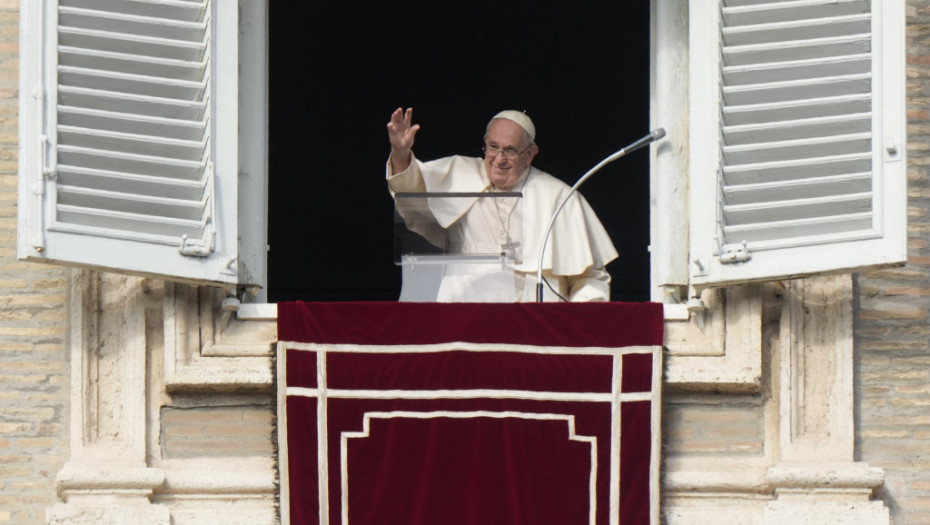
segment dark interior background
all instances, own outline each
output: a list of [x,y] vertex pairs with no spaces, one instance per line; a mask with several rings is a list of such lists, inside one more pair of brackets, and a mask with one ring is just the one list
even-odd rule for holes
[[[526,110],[536,123],[540,152],[533,164],[571,184],[605,157],[648,132],[649,80],[649,2],[504,1],[449,3],[420,0],[401,2],[352,0],[340,2],[270,2],[270,104],[269,301],[397,300],[400,288],[400,269],[393,264],[392,203],[384,181],[384,166],[389,150],[385,126],[393,109],[413,106],[415,122],[421,124],[414,151],[423,160],[454,154],[479,155],[487,119],[502,109]],[[609,165],[580,188],[600,217],[621,255],[610,267],[613,300],[638,301],[649,299],[649,233],[648,154],[643,149]]]

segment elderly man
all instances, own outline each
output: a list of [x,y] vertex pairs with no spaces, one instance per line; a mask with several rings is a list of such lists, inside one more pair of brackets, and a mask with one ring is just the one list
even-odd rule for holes
[[[412,123],[412,109],[397,108],[387,125],[391,151],[387,166],[387,181],[392,194],[403,192],[522,192],[522,199],[475,198],[455,210],[444,210],[436,214],[440,224],[454,233],[460,251],[466,253],[506,253],[514,258],[513,301],[535,301],[536,274],[542,238],[550,217],[570,188],[558,179],[530,165],[540,149],[535,143],[536,132],[534,124],[525,113],[509,110],[498,113],[488,123],[484,140],[484,158],[456,156],[425,162],[417,160],[412,152],[415,136],[421,126]],[[543,277],[562,297],[572,301],[608,301],[610,277],[604,267],[618,255],[605,230],[586,201],[577,193],[568,202],[555,223],[543,261]],[[557,300],[557,296],[547,289],[545,300]],[[445,296],[445,300],[460,300],[453,294]]]

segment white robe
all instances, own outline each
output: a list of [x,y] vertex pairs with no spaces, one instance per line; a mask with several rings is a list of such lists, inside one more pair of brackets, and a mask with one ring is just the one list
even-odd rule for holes
[[[532,301],[536,299],[536,276],[540,244],[550,217],[571,188],[560,180],[531,166],[514,186],[513,191],[522,191],[523,196],[508,217],[509,208],[504,204],[502,213],[492,199],[452,199],[440,204],[430,201],[430,210],[440,226],[445,229],[459,228],[464,243],[479,247],[486,246],[500,250],[501,242],[507,234],[520,245],[515,272],[515,301]],[[553,227],[543,261],[543,276],[564,296],[573,301],[608,301],[610,277],[604,267],[618,255],[607,233],[584,198],[576,193],[566,204]],[[387,164],[387,179],[392,195],[399,192],[486,192],[492,190],[482,158],[455,156],[422,163],[412,156],[410,167],[394,175],[389,160]],[[463,295],[446,297],[446,300],[481,300],[461,289]],[[497,217],[500,224],[508,223],[507,231],[491,231]],[[557,299],[545,286],[546,301]]]

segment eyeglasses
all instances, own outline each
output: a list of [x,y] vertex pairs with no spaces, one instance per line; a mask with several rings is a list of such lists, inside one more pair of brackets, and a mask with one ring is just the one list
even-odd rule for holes
[[522,150],[518,150],[512,147],[501,148],[496,145],[487,144],[482,150],[487,158],[492,159],[496,157],[498,153],[503,154],[504,157],[509,160],[513,160],[525,152],[533,146],[531,144]]

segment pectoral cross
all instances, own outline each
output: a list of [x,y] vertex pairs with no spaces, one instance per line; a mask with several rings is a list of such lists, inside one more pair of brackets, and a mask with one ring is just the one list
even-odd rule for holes
[[501,244],[501,250],[503,255],[508,255],[512,256],[515,262],[520,263],[520,257],[518,253],[518,250],[522,243],[516,241],[508,240],[508,242]]

